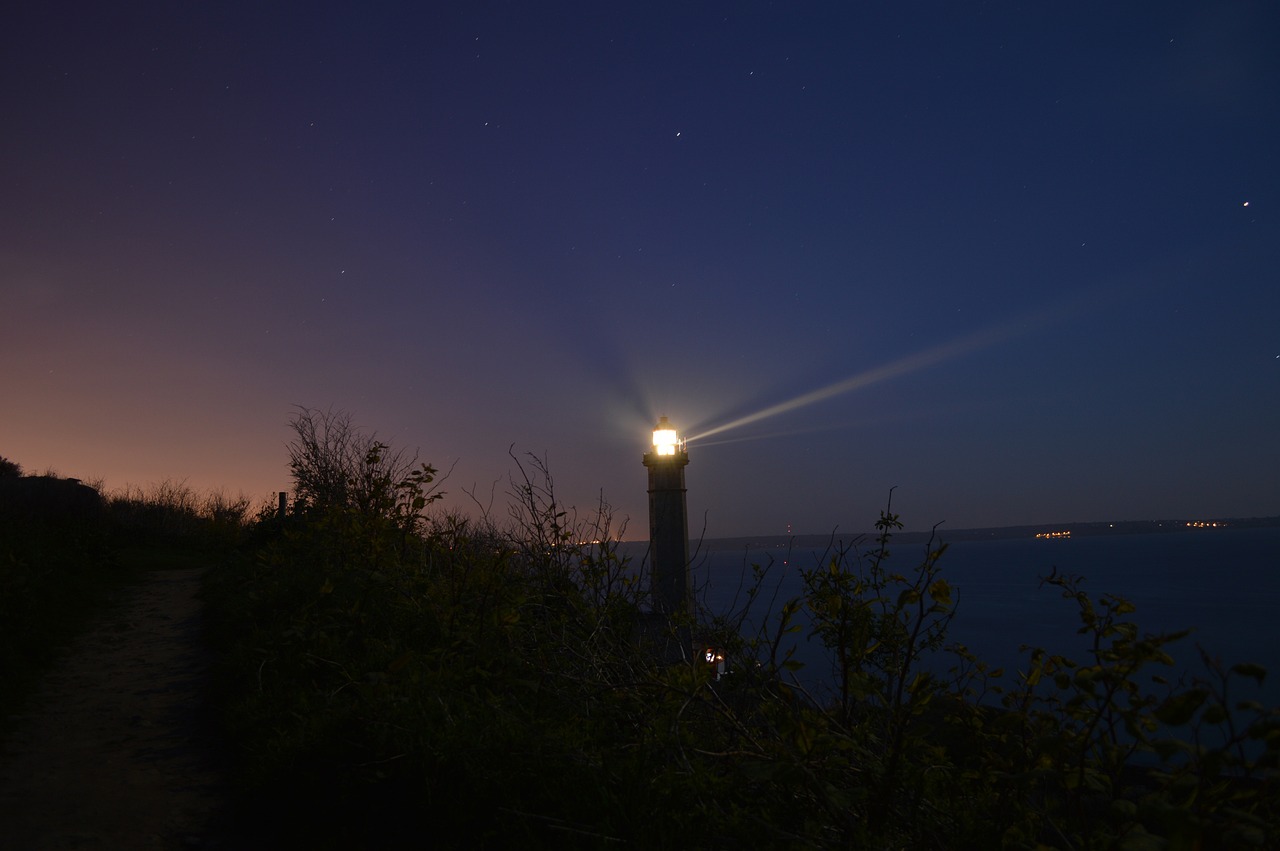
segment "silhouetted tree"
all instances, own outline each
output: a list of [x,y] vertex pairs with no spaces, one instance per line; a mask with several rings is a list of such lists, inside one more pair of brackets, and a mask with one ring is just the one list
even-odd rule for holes
[[0,455],[0,478],[13,477],[17,477],[22,475],[22,469],[19,464]]

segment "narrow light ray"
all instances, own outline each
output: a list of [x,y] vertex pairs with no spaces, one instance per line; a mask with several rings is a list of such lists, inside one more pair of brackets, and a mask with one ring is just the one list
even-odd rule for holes
[[1012,323],[1003,327],[985,330],[878,367],[747,415],[687,438],[691,442],[699,440],[788,412],[886,380],[908,374],[958,356],[990,346],[1021,333],[1024,329],[1014,327],[1020,323]]
[[795,437],[801,435],[818,433],[848,427],[848,423],[838,423],[829,425],[773,431],[763,434],[754,434],[736,437],[722,437],[712,440],[698,443],[700,449],[715,446],[721,446],[744,442],[752,442],[760,440]]

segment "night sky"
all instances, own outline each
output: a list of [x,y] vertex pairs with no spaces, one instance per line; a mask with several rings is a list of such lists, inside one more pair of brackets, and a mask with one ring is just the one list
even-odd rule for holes
[[890,490],[909,528],[1280,514],[1280,6],[1272,2],[1024,3],[56,3],[11,4],[0,23],[0,453],[27,469],[144,487],[166,479],[263,500],[288,486],[288,421],[296,405],[350,411],[358,424],[452,472],[449,503],[466,508],[468,489],[504,517],[510,450],[546,457],[563,501],[586,508],[602,493],[631,523],[627,538],[647,535],[644,453],[654,420],[664,413],[689,437],[688,498],[692,532],[715,536],[869,529]]

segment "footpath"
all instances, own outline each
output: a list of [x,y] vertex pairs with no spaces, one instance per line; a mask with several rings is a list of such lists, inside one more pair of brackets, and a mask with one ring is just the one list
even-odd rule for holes
[[0,752],[0,846],[17,851],[62,851],[66,849],[252,849],[256,843],[229,831],[224,765],[207,702],[209,659],[201,640],[200,568],[158,571],[130,589],[73,646],[41,685]]

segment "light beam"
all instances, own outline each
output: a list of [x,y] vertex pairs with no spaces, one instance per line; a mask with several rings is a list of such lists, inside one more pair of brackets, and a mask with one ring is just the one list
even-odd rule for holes
[[1001,342],[1026,331],[1024,321],[997,328],[985,330],[872,369],[755,412],[687,438],[689,442],[696,441],[791,411],[880,382],[914,372],[936,364]]

